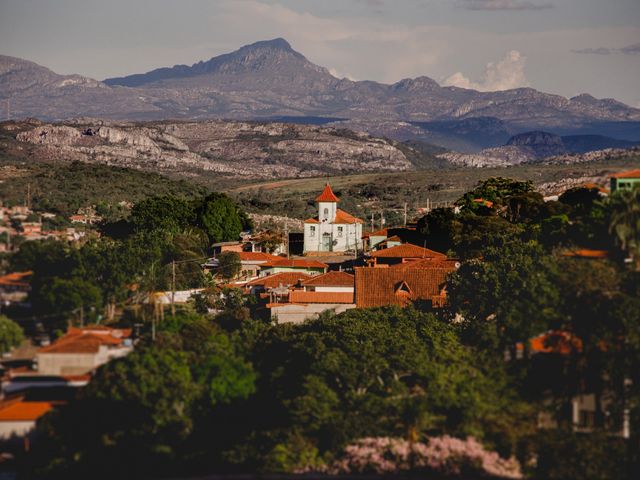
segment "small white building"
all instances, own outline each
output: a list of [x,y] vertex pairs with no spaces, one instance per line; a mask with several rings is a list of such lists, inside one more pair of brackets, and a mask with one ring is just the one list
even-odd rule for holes
[[338,208],[337,205],[339,201],[327,183],[324,190],[316,199],[318,206],[318,216],[305,221],[304,228],[304,253],[361,251],[363,247],[362,234],[363,221]]

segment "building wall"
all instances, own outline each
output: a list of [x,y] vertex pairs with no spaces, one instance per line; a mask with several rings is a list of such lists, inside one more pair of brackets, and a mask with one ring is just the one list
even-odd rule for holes
[[298,272],[305,273],[311,275],[315,275],[324,273],[324,269],[319,267],[315,268],[311,267],[307,268],[283,267],[271,267],[260,270],[260,276],[262,277],[279,273],[286,272]]
[[26,436],[29,432],[33,430],[35,426],[35,421],[0,421],[0,439],[5,440],[9,439],[13,436],[20,437]]
[[301,323],[307,320],[317,318],[323,312],[327,310],[332,310],[336,313],[341,313],[350,309],[355,308],[355,304],[287,304],[276,306],[271,308],[271,318],[279,323]]
[[354,287],[350,286],[312,286],[304,288],[309,291],[324,292],[345,292],[350,293],[354,292]]
[[632,189],[635,185],[640,184],[640,178],[611,178],[611,192],[615,191],[619,189]]
[[343,252],[349,250],[363,250],[362,235],[362,224],[337,224],[324,222],[322,223],[308,223],[304,225],[304,252],[317,252],[321,251],[334,252]]

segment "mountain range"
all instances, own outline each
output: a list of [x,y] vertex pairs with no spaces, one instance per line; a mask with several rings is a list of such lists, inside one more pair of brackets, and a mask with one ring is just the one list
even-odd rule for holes
[[245,46],[233,52],[191,65],[181,65],[100,81],[77,75],[60,75],[32,62],[8,56],[0,56],[0,98],[10,99],[11,116],[15,118],[34,117],[47,121],[89,117],[123,120],[200,119],[222,118],[252,120],[285,119],[292,122],[328,124],[361,130],[399,140],[422,140],[465,152],[471,152],[502,145],[512,136],[526,131],[541,130],[563,135],[598,134],[631,141],[640,140],[640,110],[611,99],[597,99],[585,93],[570,99],[525,88],[494,92],[483,92],[455,87],[443,87],[427,76],[405,79],[392,84],[336,78],[325,68],[314,64],[292,48],[286,40],[279,38]]

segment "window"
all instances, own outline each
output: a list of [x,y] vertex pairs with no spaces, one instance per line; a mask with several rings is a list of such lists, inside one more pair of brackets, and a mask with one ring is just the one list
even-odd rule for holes
[[338,237],[342,237],[343,235],[343,227],[338,227]]
[[328,208],[325,208],[323,213],[323,217],[324,219],[328,219],[329,215],[329,211]]
[[316,232],[316,227],[314,226],[310,226],[310,236],[313,237],[315,236]]

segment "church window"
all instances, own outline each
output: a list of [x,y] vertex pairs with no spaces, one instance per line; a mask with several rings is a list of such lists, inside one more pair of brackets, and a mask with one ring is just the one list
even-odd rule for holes
[[314,237],[316,232],[316,228],[315,226],[311,226],[310,229],[310,236]]
[[324,208],[324,210],[323,215],[324,219],[328,219],[329,215],[329,211],[328,208]]
[[338,227],[337,231],[338,233],[338,237],[342,237],[343,235],[343,227]]

